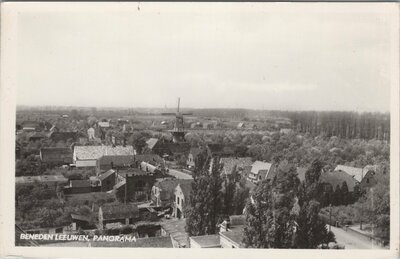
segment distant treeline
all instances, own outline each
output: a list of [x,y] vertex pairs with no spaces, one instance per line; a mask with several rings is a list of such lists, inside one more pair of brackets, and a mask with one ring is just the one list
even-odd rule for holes
[[280,111],[275,114],[276,115],[289,118],[292,120],[292,127],[300,132],[307,133],[307,132],[313,135],[336,136],[343,138],[353,138],[370,139],[389,140],[390,138],[390,113],[368,113],[346,112],[336,112],[328,111],[324,112],[310,111],[293,112],[289,111],[284,112]]

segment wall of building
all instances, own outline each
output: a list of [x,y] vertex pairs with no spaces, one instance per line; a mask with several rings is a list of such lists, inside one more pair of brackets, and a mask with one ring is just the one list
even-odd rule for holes
[[76,167],[96,167],[96,160],[76,160]]

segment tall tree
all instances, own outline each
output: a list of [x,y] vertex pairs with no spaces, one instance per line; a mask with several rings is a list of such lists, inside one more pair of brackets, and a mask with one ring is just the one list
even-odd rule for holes
[[328,234],[325,223],[320,219],[319,215],[320,207],[319,203],[315,199],[305,202],[301,208],[299,214],[297,218],[297,226],[295,241],[295,247],[300,248],[315,248],[324,241],[329,243],[328,236],[332,236],[332,234]]
[[217,225],[222,217],[222,189],[221,166],[218,158],[208,159],[204,153],[196,160],[196,167],[194,175],[194,181],[192,184],[192,191],[190,197],[190,206],[185,209],[186,218],[186,230],[189,234],[191,236],[210,234],[215,234],[217,231]]
[[295,228],[295,220],[296,216],[293,209],[296,202],[297,187],[299,181],[296,176],[295,168],[285,161],[283,161],[278,168],[276,176],[272,181],[266,179],[258,185],[253,193],[250,201],[246,207],[246,226],[244,232],[244,243],[246,247],[267,248],[292,248]]

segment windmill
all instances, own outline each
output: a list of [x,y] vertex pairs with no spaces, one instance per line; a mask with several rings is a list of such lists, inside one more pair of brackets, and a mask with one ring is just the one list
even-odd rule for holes
[[178,98],[178,102],[177,111],[176,113],[161,113],[161,115],[169,115],[175,116],[176,120],[175,118],[174,128],[171,130],[170,131],[173,137],[173,142],[176,143],[184,142],[185,140],[184,138],[185,134],[183,116],[186,115],[192,115],[192,113],[184,113],[180,112],[180,98]]

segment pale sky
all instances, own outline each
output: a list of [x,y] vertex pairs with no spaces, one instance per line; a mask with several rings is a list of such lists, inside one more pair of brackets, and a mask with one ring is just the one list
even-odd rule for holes
[[17,62],[17,105],[52,105],[112,107],[174,107],[179,96],[183,107],[198,108],[235,108],[297,110],[336,110],[389,111],[390,107],[390,22],[384,12],[378,12],[371,8],[359,8],[354,4],[346,9],[331,4],[317,10],[310,5],[248,3],[226,4],[202,4],[176,3],[172,4],[146,3],[115,4],[111,8],[106,3],[79,8],[78,4],[54,11],[39,11],[21,12],[18,21]]

